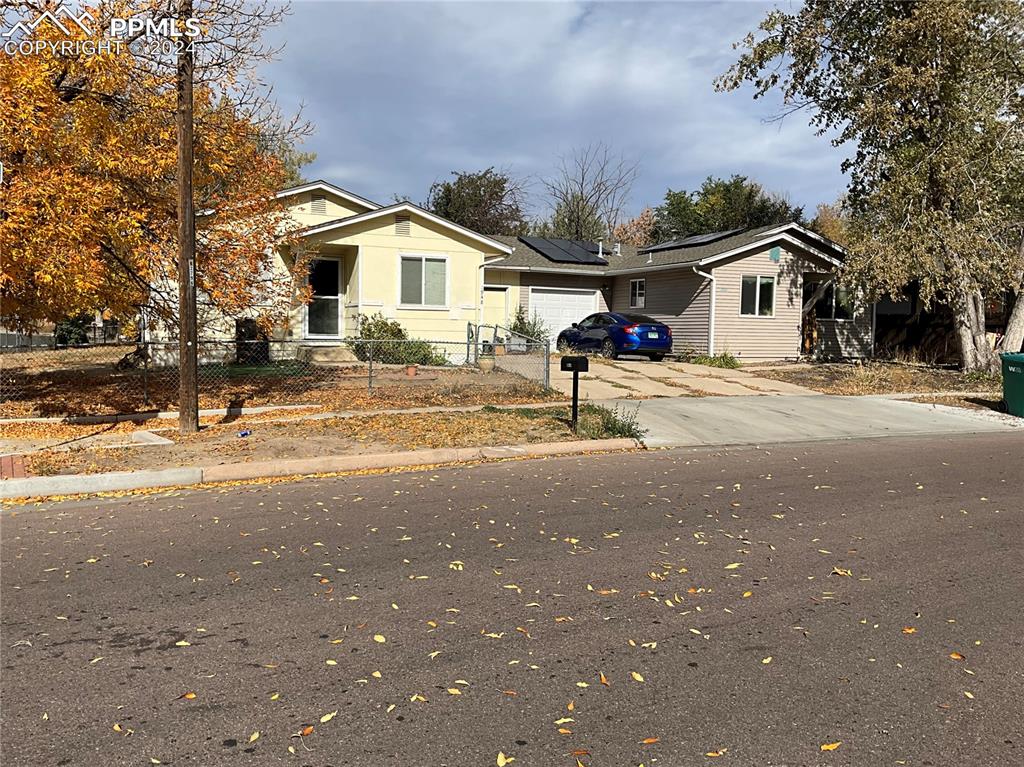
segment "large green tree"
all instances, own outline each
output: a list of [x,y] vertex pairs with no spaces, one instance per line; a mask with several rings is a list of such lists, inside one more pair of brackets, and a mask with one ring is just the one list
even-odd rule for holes
[[453,178],[435,182],[430,189],[424,207],[434,213],[463,226],[485,234],[504,235],[519,235],[527,232],[528,224],[524,213],[525,192],[523,183],[506,172],[491,167],[479,172],[452,172]]
[[[851,176],[847,199],[850,210],[849,260],[845,278],[874,294],[900,294],[908,284],[917,283],[924,300],[945,303],[952,309],[964,369],[995,369],[999,362],[986,335],[985,300],[1007,292],[1020,296],[1024,281],[1024,8],[1018,0],[975,0],[968,2],[808,0],[795,12],[773,10],[741,44],[744,51],[735,65],[716,82],[727,91],[752,83],[756,97],[781,91],[788,112],[806,107],[815,128],[854,148],[843,168]],[[1018,299],[1011,312],[1003,347],[1019,349],[1024,331],[1024,301]]]
[[802,220],[803,209],[790,204],[784,196],[766,191],[760,184],[740,175],[735,175],[728,179],[708,177],[697,191],[670,190],[666,193],[664,201],[656,210],[656,240],[667,240],[677,237],[741,228],[750,228]]

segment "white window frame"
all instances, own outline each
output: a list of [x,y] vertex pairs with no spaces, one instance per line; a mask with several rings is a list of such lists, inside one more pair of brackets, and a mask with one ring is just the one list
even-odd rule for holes
[[[639,278],[637,279],[630,279],[629,307],[632,309],[642,309],[646,308],[646,278]],[[634,299],[634,285],[639,285],[638,295]]]
[[[396,270],[396,307],[401,310],[424,311],[448,311],[450,307],[451,279],[448,254],[405,252],[399,252]],[[420,304],[408,304],[402,303],[402,263],[404,259],[410,259],[443,261],[445,266],[445,301],[444,305]],[[425,298],[425,285],[426,271],[424,267],[421,271],[421,296]]]
[[816,317],[820,321],[838,323],[852,323],[858,321],[858,303],[855,297],[850,297],[852,305],[850,318],[836,318],[835,311],[838,304],[838,293],[840,289],[833,280],[830,282],[831,288],[832,301],[830,306],[832,317]]
[[[303,308],[303,338],[310,340],[338,340],[344,336],[344,291],[345,277],[343,255],[315,255],[311,260],[332,260],[338,262],[338,292],[336,297],[338,308],[338,334],[310,334],[309,329],[309,304],[305,304]],[[309,285],[309,277],[307,273],[305,284]]]
[[[776,312],[778,285],[778,274],[742,274],[740,277],[738,309],[739,316],[743,318],[760,319],[774,319]],[[757,311],[760,304],[760,291],[762,279],[771,279],[773,283],[772,307],[770,315],[762,315]],[[743,312],[743,280],[750,278],[756,278],[755,289],[754,314],[747,314]]]

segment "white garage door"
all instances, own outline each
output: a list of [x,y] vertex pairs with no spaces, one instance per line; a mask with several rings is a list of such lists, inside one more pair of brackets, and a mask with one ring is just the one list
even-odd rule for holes
[[535,314],[542,319],[553,337],[559,332],[598,310],[597,291],[589,290],[574,290],[554,288],[535,288],[530,288],[530,299],[529,314],[532,318]]

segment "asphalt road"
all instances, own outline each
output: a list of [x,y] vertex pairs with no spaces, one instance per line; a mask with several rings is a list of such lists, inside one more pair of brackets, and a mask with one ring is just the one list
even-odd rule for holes
[[695,449],[507,463],[416,473],[341,478],[17,508],[2,518],[2,760],[4,767],[47,765],[452,765],[534,765],[926,765],[1016,765],[1024,763],[1024,438],[1012,434],[846,442],[716,451]]

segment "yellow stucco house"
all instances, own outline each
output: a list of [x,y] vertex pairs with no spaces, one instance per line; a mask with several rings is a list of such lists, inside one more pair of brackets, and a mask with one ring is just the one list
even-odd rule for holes
[[[795,223],[707,234],[643,248],[525,237],[488,236],[468,229],[407,202],[382,206],[327,182],[317,181],[279,192],[300,238],[314,254],[308,277],[313,296],[309,304],[296,304],[283,338],[313,351],[311,358],[329,358],[331,348],[343,348],[342,339],[358,336],[358,316],[378,314],[400,322],[412,339],[465,343],[469,325],[510,325],[518,308],[546,323],[553,341],[560,330],[597,312],[629,312],[647,315],[672,327],[675,351],[729,352],[744,360],[788,359],[807,353],[838,357],[870,357],[874,332],[874,307],[849,303],[832,283],[845,254],[839,246]],[[277,269],[289,270],[290,253],[278,253]],[[808,333],[808,317],[812,318],[814,334]]]
[[[486,261],[511,254],[511,247],[435,215],[408,202],[382,206],[321,180],[279,192],[302,238],[314,253],[308,277],[313,296],[311,303],[294,308],[287,338],[310,345],[329,345],[348,336],[357,336],[357,316],[380,313],[403,324],[411,337],[442,341],[465,341],[468,323],[481,324],[484,271]],[[287,269],[288,254],[281,253],[279,267]]]

